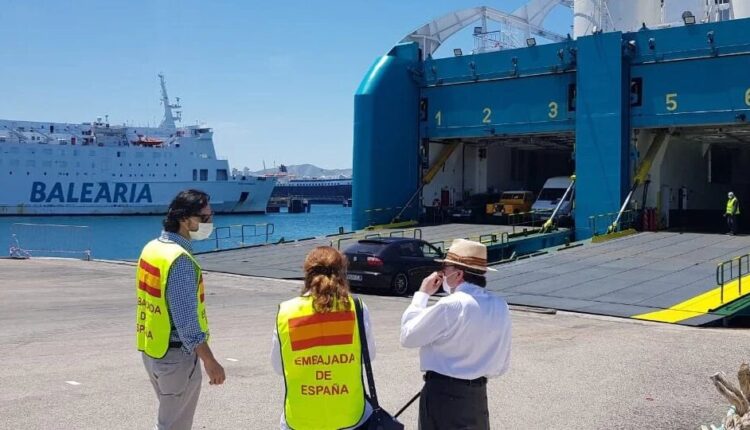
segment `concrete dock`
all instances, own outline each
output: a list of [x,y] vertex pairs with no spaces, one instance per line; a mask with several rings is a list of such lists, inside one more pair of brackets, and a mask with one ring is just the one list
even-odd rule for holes
[[[523,429],[604,429],[695,429],[710,422],[718,424],[728,408],[707,377],[717,371],[725,371],[732,379],[741,362],[749,360],[750,335],[746,330],[697,328],[568,313],[546,314],[513,309],[513,352],[510,372],[488,384],[492,428]],[[148,429],[152,423],[157,402],[134,345],[133,324],[135,316],[134,265],[49,259],[0,260],[0,271],[4,276],[0,304],[1,340],[6,356],[0,375],[0,429]],[[227,383],[217,388],[204,382],[195,422],[194,429],[277,429],[283,398],[282,378],[273,372],[268,357],[277,304],[299,292],[301,282],[207,273],[205,277],[213,350],[227,372]],[[401,348],[398,339],[400,317],[410,299],[381,296],[365,296],[373,321],[378,353],[373,366],[379,393],[385,408],[394,412],[422,386],[417,351]],[[417,408],[413,406],[402,417],[407,429],[417,429]]]

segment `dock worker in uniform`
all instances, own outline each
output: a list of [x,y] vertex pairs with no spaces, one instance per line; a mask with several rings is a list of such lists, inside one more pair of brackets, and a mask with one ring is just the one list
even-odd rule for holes
[[[442,271],[433,273],[423,280],[419,291],[414,294],[412,301],[402,316],[400,340],[402,346],[409,348],[420,348],[420,367],[424,374],[425,383],[421,392],[419,411],[419,430],[440,430],[463,429],[481,430],[490,428],[486,386],[487,380],[504,374],[508,370],[511,347],[511,322],[507,303],[500,297],[485,290],[486,282],[485,273],[493,268],[487,267],[487,249],[482,243],[457,238],[451,245],[444,260]],[[428,299],[441,288],[448,294],[431,306],[427,307]]]
[[[275,372],[284,377],[285,387],[284,406],[280,421],[280,429],[311,430],[324,430],[365,428],[373,409],[366,400],[362,374],[362,349],[354,304],[346,277],[347,259],[337,250],[328,246],[319,246],[308,253],[304,262],[304,285],[301,295],[280,304],[272,340],[271,361]],[[375,346],[367,308],[363,304],[363,319],[370,359],[375,359]]]
[[158,430],[182,430],[191,428],[201,388],[202,373],[198,359],[202,361],[211,385],[221,385],[225,379],[224,369],[214,357],[208,343],[209,329],[204,302],[205,296],[201,268],[192,255],[191,240],[200,240],[208,237],[212,230],[212,214],[208,195],[201,191],[191,189],[179,193],[171,203],[163,223],[164,229],[159,238],[150,241],[144,248],[139,258],[136,275],[137,309],[136,333],[138,350],[142,352],[143,362],[159,403],[157,421],[154,428]]
[[728,200],[726,206],[725,216],[729,230],[728,234],[735,235],[737,234],[738,226],[738,215],[740,214],[739,203],[733,192],[730,191],[728,194]]

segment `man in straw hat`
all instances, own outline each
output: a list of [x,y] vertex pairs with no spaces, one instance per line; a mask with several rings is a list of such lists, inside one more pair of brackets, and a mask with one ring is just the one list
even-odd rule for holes
[[[500,297],[486,291],[485,272],[495,270],[487,266],[487,249],[482,243],[457,238],[450,247],[443,262],[443,269],[426,277],[402,317],[400,340],[402,346],[409,348],[420,347],[420,367],[424,374],[425,383],[421,392],[419,415],[419,429],[490,429],[486,387],[487,379],[502,375],[508,370],[511,346],[511,322],[507,303]],[[428,308],[428,298],[442,286],[447,295]]]

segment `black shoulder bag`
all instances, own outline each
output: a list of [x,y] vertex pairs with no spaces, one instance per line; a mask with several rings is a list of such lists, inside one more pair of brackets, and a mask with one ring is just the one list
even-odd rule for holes
[[356,298],[354,301],[358,324],[358,327],[362,349],[362,360],[364,364],[368,381],[368,386],[369,398],[373,411],[371,416],[367,423],[367,430],[403,430],[404,426],[397,419],[380,407],[377,398],[376,390],[370,360],[369,351],[364,323],[362,305],[360,299]]

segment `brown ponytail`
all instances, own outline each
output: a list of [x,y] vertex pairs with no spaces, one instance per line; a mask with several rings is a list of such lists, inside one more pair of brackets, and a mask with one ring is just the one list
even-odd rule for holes
[[313,298],[313,306],[316,312],[322,313],[334,311],[339,306],[347,310],[351,310],[349,287],[346,277],[347,260],[339,251],[329,246],[319,246],[308,253],[303,266],[305,275],[304,286],[302,294],[309,293]]

